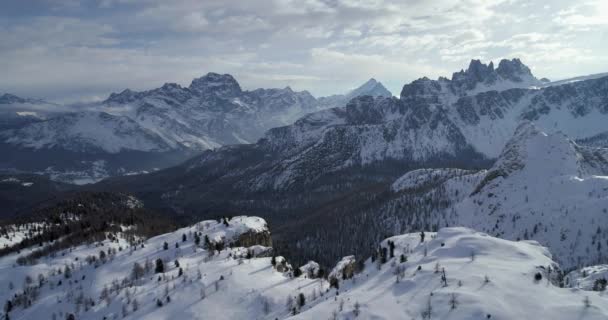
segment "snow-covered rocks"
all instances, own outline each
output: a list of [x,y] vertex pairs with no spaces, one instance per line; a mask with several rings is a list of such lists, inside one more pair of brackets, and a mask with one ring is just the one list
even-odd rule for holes
[[341,279],[347,279],[351,278],[354,274],[356,270],[356,260],[354,255],[350,255],[352,256],[347,256],[342,258],[336,265],[329,274],[327,278],[332,278],[340,280]]
[[582,268],[571,272],[567,274],[564,280],[566,286],[579,289],[586,290],[602,291],[606,290],[608,278],[608,265],[596,265]]
[[310,261],[305,264],[304,265],[299,267],[299,268],[302,273],[302,274],[311,279],[317,278],[321,275],[318,274],[321,269],[320,265],[314,261]]
[[215,220],[209,220],[200,222],[189,228],[189,231],[195,230],[200,232],[206,236],[211,243],[223,243],[226,245],[230,245],[242,247],[248,247],[256,245],[260,245],[268,247],[272,247],[272,242],[269,229],[265,220],[259,217],[239,216],[229,218],[223,218],[219,221]]

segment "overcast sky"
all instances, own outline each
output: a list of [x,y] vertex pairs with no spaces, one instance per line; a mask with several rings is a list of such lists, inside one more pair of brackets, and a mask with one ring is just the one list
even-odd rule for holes
[[452,72],[465,68],[472,57],[488,61],[517,57],[530,66],[537,77],[561,78],[608,71],[608,0],[554,1],[502,0],[370,0],[203,0],[199,1],[157,0],[1,0],[0,5],[0,91],[61,102],[104,98],[111,92],[128,88],[139,90],[155,88],[166,82],[188,85],[192,79],[211,71],[233,74],[245,89],[289,86],[298,90],[308,90],[316,96],[345,92],[372,77],[381,81],[397,96],[403,84],[423,76],[450,76]]

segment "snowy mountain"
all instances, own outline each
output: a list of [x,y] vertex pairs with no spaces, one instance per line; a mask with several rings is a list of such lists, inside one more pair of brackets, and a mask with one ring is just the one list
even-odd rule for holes
[[[11,111],[18,105],[24,110],[0,116],[0,138],[3,142],[0,147],[13,157],[4,168],[34,172],[50,173],[53,178],[71,182],[92,182],[101,178],[133,172],[150,171],[174,165],[203,150],[211,149],[230,144],[253,143],[268,129],[289,124],[308,113],[331,107],[343,106],[351,96],[363,94],[390,94],[380,83],[373,81],[334,101],[321,103],[308,92],[295,92],[291,88],[244,91],[232,76],[211,73],[193,80],[189,87],[168,83],[159,88],[141,92],[135,92],[127,89],[120,93],[113,93],[103,102],[82,107],[83,111],[40,116],[40,111],[32,111],[24,107],[37,103],[39,110],[44,110],[43,101],[21,98],[7,94],[1,97],[0,102],[12,105]],[[21,158],[35,156],[39,159],[37,164],[22,165]],[[52,153],[50,161],[40,161],[40,154]],[[103,162],[102,174],[98,176],[94,167]],[[62,162],[58,159],[69,159],[71,163]],[[87,165],[77,165],[83,161]]]
[[448,205],[435,211],[428,218],[428,223],[440,225],[458,225],[467,226],[505,239],[518,240],[534,239],[550,249],[554,259],[567,268],[579,267],[608,261],[602,247],[607,246],[608,233],[601,227],[608,222],[606,213],[608,194],[608,149],[580,146],[561,133],[546,134],[529,122],[522,122],[491,169],[478,172],[466,172],[456,169],[426,169],[409,172],[393,184],[393,192],[406,192],[413,189],[425,190],[423,198],[438,198]]
[[[92,242],[59,249],[40,257],[33,263],[23,264],[21,258],[51,245],[29,247],[0,257],[0,285],[7,289],[0,292],[11,319],[67,318],[82,319],[118,318],[131,319],[187,318],[198,319],[410,319],[490,319],[571,319],[583,314],[586,319],[605,319],[608,315],[608,305],[602,293],[560,287],[561,271],[547,249],[532,241],[513,242],[496,238],[465,228],[445,228],[436,233],[428,232],[423,242],[417,233],[395,236],[382,241],[373,257],[357,263],[353,255],[338,262],[328,278],[319,277],[323,272],[299,273],[283,257],[273,255],[268,236],[253,239],[251,235],[270,234],[265,221],[257,217],[238,216],[231,219],[205,221],[151,238],[133,237],[128,225],[117,225],[103,237]],[[11,247],[28,237],[39,235],[45,224],[30,224],[18,226],[5,226],[2,242]]]
[[323,106],[323,109],[327,109],[335,107],[340,107],[344,106],[352,99],[356,97],[369,95],[375,97],[393,97],[392,93],[385,88],[382,83],[373,78],[372,78],[359,87],[352,90],[345,94],[328,96],[329,97],[322,97],[318,99],[319,104]]
[[[451,212],[445,210],[471,193],[464,190],[475,187],[484,176],[479,169],[490,169],[522,121],[532,121],[544,132],[551,134],[560,131],[581,144],[599,145],[606,130],[604,124],[608,118],[608,77],[540,88],[528,69],[517,59],[500,61],[498,69],[473,60],[467,70],[455,73],[452,79],[431,80],[423,78],[405,85],[400,98],[364,96],[352,99],[345,107],[328,109],[306,115],[291,125],[272,129],[256,144],[229,146],[205,152],[181,165],[144,176],[135,176],[109,180],[92,187],[96,190],[118,190],[134,193],[151,205],[180,215],[187,214],[206,219],[215,214],[246,212],[262,216],[277,227],[278,238],[290,245],[298,242],[298,248],[307,247],[297,261],[303,263],[310,259],[326,264],[355,250],[365,253],[380,239],[359,237],[356,243],[349,243],[349,235],[364,233],[364,228],[371,228],[374,237],[420,229],[437,229],[444,226]],[[409,188],[405,197],[392,192],[391,185],[400,177],[413,169],[457,168],[464,171],[454,173],[440,172],[467,185],[462,189],[458,183],[442,184],[431,180],[425,188]],[[340,243],[329,250],[318,249],[321,243]],[[343,224],[344,220],[360,221],[361,225]],[[307,237],[314,240],[302,244],[299,239]],[[322,225],[316,224],[320,219],[326,222]]]
[[606,212],[608,205],[608,150],[579,146],[561,133],[547,134],[538,130],[529,123],[524,123],[518,129],[514,137],[506,146],[495,165],[489,170],[470,196],[454,207],[457,217],[456,223],[482,230],[507,239],[533,239],[550,248],[557,260],[567,267],[587,265],[606,261],[606,256],[602,247],[608,245],[608,232],[601,228],[608,222]]
[[0,131],[8,129],[14,129],[26,126],[30,124],[42,121],[52,114],[62,111],[62,106],[39,99],[23,98],[7,93],[0,96]]

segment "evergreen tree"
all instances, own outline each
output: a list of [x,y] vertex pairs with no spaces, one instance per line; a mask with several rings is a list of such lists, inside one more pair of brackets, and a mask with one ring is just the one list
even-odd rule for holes
[[305,295],[303,293],[299,293],[298,298],[298,305],[301,309],[305,304],[306,302]]
[[162,260],[160,259],[158,259],[156,260],[155,273],[164,273],[164,265]]
[[13,305],[11,300],[7,300],[4,307],[4,312],[7,314],[11,312],[13,308]]

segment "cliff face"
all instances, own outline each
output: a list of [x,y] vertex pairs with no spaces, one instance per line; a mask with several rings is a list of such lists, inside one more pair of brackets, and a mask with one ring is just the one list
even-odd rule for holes
[[269,231],[248,231],[238,236],[237,240],[234,243],[235,246],[240,247],[250,247],[255,245],[259,245],[267,247],[272,247],[272,240],[271,235]]

